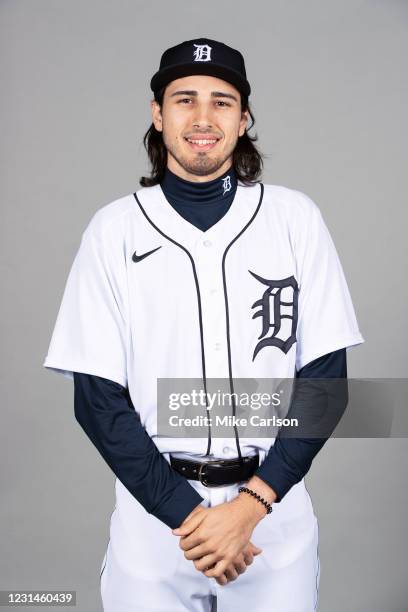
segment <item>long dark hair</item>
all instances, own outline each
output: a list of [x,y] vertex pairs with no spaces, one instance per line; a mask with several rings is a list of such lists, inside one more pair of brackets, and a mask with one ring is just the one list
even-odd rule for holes
[[[263,168],[263,156],[254,144],[258,139],[258,135],[251,136],[247,133],[255,125],[255,120],[248,101],[248,97],[241,93],[241,112],[248,110],[252,123],[246,130],[242,136],[238,138],[237,144],[233,152],[233,166],[237,175],[237,179],[246,185],[251,185],[257,182]],[[164,143],[161,131],[156,130],[153,122],[143,137],[143,142],[151,164],[151,172],[149,177],[142,176],[138,182],[144,187],[148,187],[153,186],[161,182],[163,178],[167,164],[167,150]],[[155,93],[154,98],[161,108],[162,106],[165,88],[165,86]]]

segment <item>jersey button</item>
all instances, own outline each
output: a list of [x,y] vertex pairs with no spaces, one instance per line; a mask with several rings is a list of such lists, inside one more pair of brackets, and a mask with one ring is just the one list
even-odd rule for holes
[[210,288],[210,295],[215,295],[217,293],[217,289],[216,288],[212,288],[211,290]]
[[206,239],[206,240],[203,241],[203,245],[206,247],[208,247],[212,246],[212,242],[211,241]]
[[214,346],[215,350],[218,351],[221,349],[221,344],[220,342],[216,342]]

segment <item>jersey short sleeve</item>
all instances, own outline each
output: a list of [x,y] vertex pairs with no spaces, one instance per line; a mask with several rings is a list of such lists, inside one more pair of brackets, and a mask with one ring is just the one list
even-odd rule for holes
[[295,237],[299,288],[296,365],[298,371],[308,363],[324,355],[342,348],[348,348],[365,342],[359,330],[354,309],[345,276],[333,241],[318,206],[307,196],[300,192],[296,192],[300,206]]
[[48,351],[43,366],[72,379],[74,371],[94,375],[114,381],[125,387],[127,383],[126,339],[127,335],[126,269],[123,250],[119,242],[110,231],[95,233],[94,225],[98,227],[96,214],[85,230],[68,276]]

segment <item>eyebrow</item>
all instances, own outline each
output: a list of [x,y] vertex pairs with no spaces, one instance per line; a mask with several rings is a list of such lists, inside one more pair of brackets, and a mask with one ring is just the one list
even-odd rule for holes
[[[236,96],[232,94],[224,92],[214,91],[212,92],[211,93],[211,97],[229,98],[237,102],[238,102],[238,100]],[[198,96],[198,92],[194,90],[178,90],[170,95],[170,97],[181,95]]]

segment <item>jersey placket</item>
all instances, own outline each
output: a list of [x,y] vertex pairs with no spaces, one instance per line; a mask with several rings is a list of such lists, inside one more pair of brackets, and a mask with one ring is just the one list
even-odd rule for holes
[[194,256],[200,288],[203,324],[204,347],[206,362],[206,371],[207,377],[228,377],[228,357],[226,337],[226,323],[222,273],[222,250],[217,242],[213,239],[203,237],[198,240],[195,246]]
[[[194,256],[200,288],[202,311],[204,345],[207,385],[207,392],[216,394],[218,390],[229,392],[229,386],[227,382],[229,377],[228,354],[226,319],[226,309],[222,273],[222,258],[226,245],[219,239],[206,233],[195,243]],[[211,454],[217,457],[223,457],[229,455],[229,447],[234,445],[236,455],[234,432],[231,428],[231,440],[215,436],[216,426],[213,415],[209,412],[213,419],[211,442]],[[220,385],[214,379],[224,379]]]

